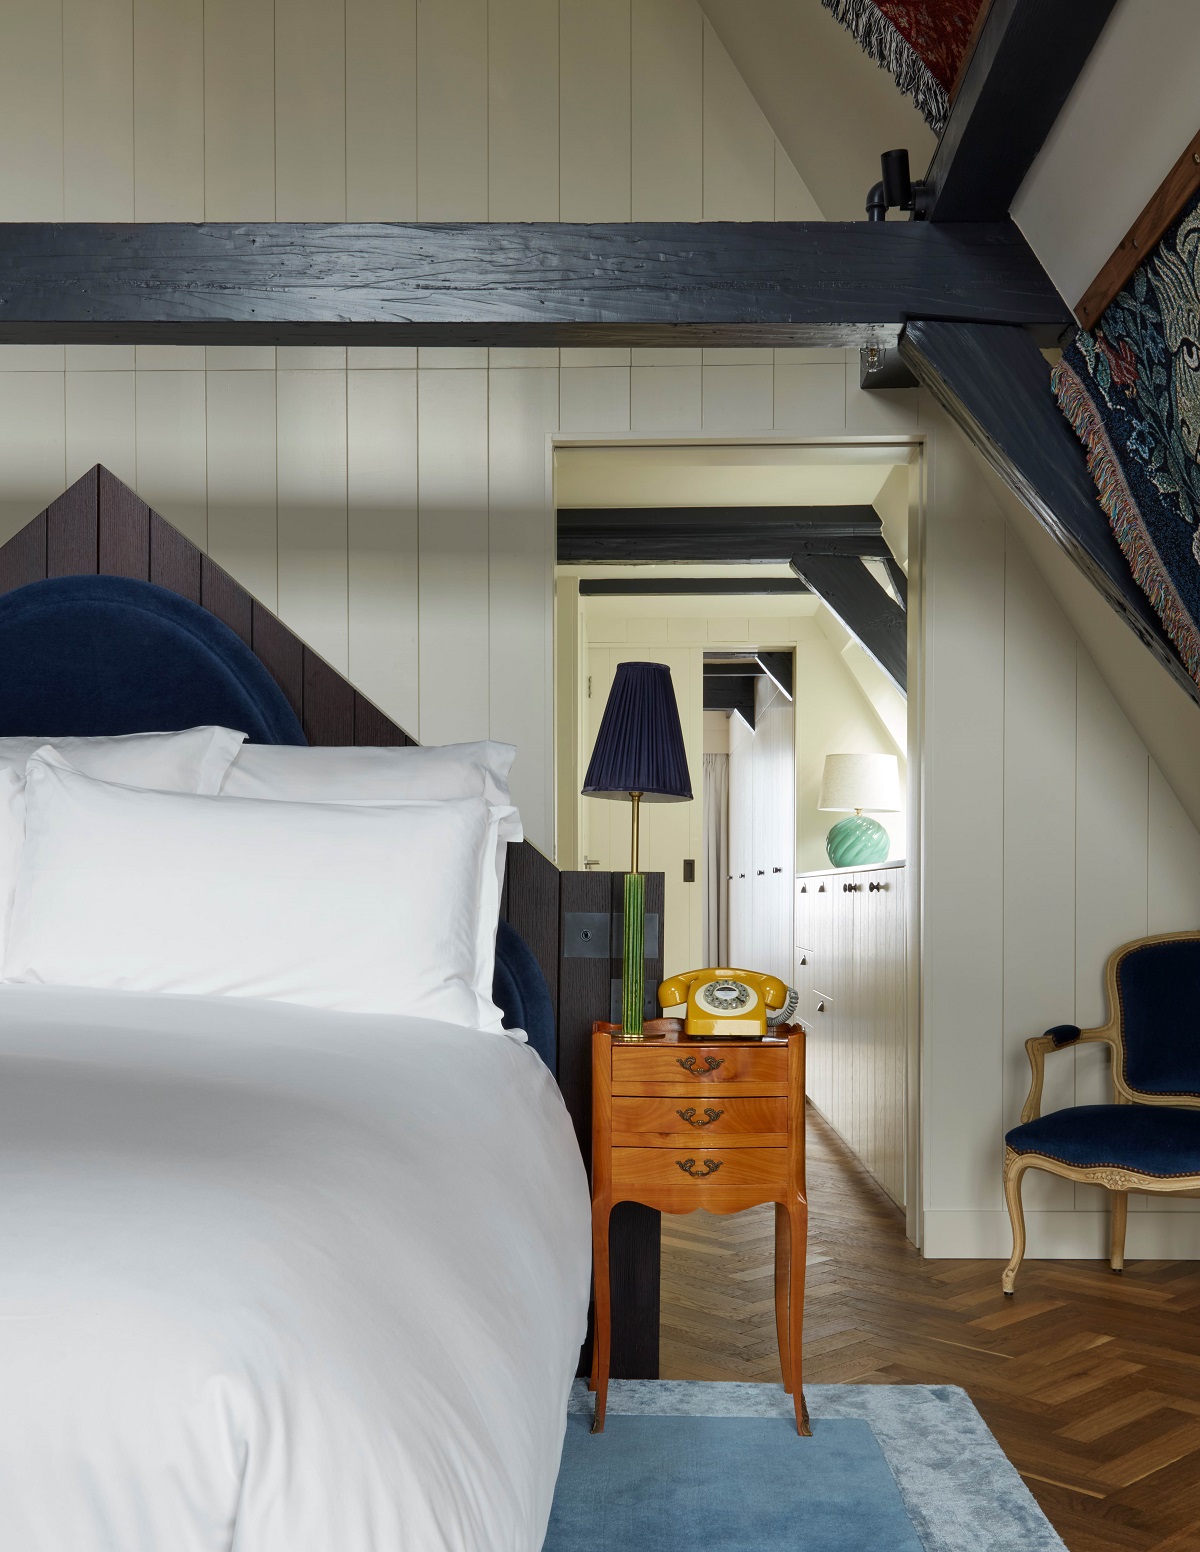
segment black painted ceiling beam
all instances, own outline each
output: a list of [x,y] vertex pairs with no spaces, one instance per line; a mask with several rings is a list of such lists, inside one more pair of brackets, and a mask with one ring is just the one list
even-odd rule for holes
[[705,672],[703,679],[703,709],[737,712],[753,731],[756,724],[755,699],[755,676],[731,677],[714,676]]
[[918,214],[933,222],[989,222],[1004,219],[1117,0],[993,0],[982,26],[918,198]]
[[798,577],[771,577],[758,579],[753,577],[719,578],[580,578],[579,591],[581,596],[735,596],[796,594],[803,595],[809,592],[807,585]]
[[856,557],[820,556],[811,555],[792,558],[793,568],[893,681],[900,692],[906,694],[907,666],[907,614]]
[[958,423],[985,458],[1146,645],[1198,703],[1200,693],[1162,629],[1155,612],[1135,582],[1099,502],[1081,444],[1056,405],[1045,359],[1023,331],[1012,328],[921,323],[910,326],[901,345],[903,356],[920,380]]
[[769,562],[787,564],[796,553],[871,555],[884,558],[889,554],[878,513],[869,505],[779,507],[559,508],[557,555],[560,564],[681,562]]
[[614,346],[703,345],[892,345],[909,317],[1002,322],[1034,328],[1049,341],[1070,321],[1066,308],[1017,229],[1006,220],[958,227],[923,223],[457,223],[453,224],[303,223],[212,224],[0,223],[0,343],[51,343]]

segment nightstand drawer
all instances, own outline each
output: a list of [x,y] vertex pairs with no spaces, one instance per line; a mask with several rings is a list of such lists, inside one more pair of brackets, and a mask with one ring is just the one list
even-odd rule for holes
[[787,1045],[767,1046],[754,1042],[741,1047],[726,1043],[715,1047],[704,1044],[686,1045],[672,1042],[661,1045],[614,1045],[612,1051],[612,1094],[643,1095],[682,1095],[732,1087],[749,1094],[787,1094],[788,1054]]
[[787,1148],[762,1149],[742,1148],[703,1149],[687,1148],[637,1148],[615,1147],[612,1151],[611,1175],[614,1192],[619,1195],[623,1189],[672,1187],[697,1193],[697,1206],[706,1190],[748,1187],[782,1191],[785,1187],[788,1155]]
[[662,1097],[614,1096],[612,1102],[612,1139],[614,1146],[691,1148],[714,1145],[769,1148],[786,1146],[788,1123],[786,1097],[733,1097],[722,1095]]

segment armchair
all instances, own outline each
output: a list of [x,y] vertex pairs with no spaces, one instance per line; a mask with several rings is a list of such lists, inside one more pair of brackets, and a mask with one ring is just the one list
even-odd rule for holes
[[[1013,1230],[1013,1254],[1002,1276],[1002,1290],[1011,1296],[1026,1244],[1021,1188],[1024,1172],[1035,1167],[1068,1179],[1107,1187],[1112,1197],[1110,1264],[1115,1273],[1123,1269],[1129,1191],[1200,1196],[1200,931],[1147,937],[1125,944],[1108,957],[1105,974],[1109,1019],[1104,1026],[1087,1030],[1063,1024],[1025,1042],[1033,1077],[1019,1125],[1005,1135],[1004,1190]],[[1083,1043],[1107,1043],[1112,1055],[1113,1103],[1075,1106],[1040,1115],[1046,1054]]]

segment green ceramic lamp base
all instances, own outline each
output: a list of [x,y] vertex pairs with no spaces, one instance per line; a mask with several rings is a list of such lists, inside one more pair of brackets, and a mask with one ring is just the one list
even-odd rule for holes
[[873,865],[886,861],[890,847],[890,838],[886,829],[878,821],[860,814],[853,814],[833,825],[827,835],[826,850],[831,864],[837,868]]

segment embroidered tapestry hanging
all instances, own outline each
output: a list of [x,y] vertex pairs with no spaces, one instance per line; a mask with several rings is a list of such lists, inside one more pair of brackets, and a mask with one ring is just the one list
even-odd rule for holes
[[1200,681],[1200,246],[1200,198],[1196,197],[1102,314],[1092,332],[1081,332],[1053,370],[1052,380],[1060,406],[1083,443],[1104,510],[1136,580],[1153,605],[1194,680]]
[[934,132],[941,133],[948,113],[950,93],[967,52],[982,0],[822,0],[822,4],[853,34],[869,57],[893,75],[902,93],[911,96]]

